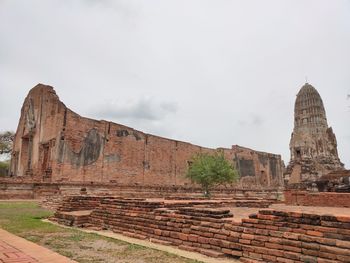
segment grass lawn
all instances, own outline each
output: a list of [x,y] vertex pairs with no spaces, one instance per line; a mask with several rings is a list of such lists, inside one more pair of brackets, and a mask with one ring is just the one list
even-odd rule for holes
[[126,262],[149,263],[153,262],[162,263],[199,263],[199,261],[190,260],[164,252],[152,249],[97,235],[83,232],[75,229],[68,229],[45,222],[40,220],[53,214],[51,211],[39,207],[36,202],[12,202],[0,201],[0,227],[12,233],[62,254],[79,262],[96,262],[117,263]]

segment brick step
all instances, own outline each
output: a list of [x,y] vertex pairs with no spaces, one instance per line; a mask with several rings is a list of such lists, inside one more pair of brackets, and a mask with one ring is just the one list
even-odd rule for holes
[[147,239],[147,236],[139,234],[126,231],[124,231],[123,230],[122,235],[134,238],[143,240]]
[[222,258],[225,257],[225,254],[221,252],[213,251],[215,250],[204,249],[200,249],[199,251],[200,253],[210,257],[218,258]]
[[241,257],[240,260],[241,262],[246,263],[265,263],[266,261],[266,263],[269,261],[258,260],[245,257]]
[[150,242],[159,244],[164,245],[172,245],[172,243],[168,241],[163,240],[154,238],[150,238]]

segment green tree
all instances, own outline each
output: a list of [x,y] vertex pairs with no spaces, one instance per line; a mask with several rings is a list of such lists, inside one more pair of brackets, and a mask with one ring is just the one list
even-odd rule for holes
[[10,131],[6,131],[4,132],[0,132],[0,176],[4,176],[8,174],[9,165],[10,163],[9,158],[12,151],[13,141],[14,137],[14,133]]
[[0,155],[3,154],[9,154],[12,152],[12,148],[14,136],[14,133],[10,131],[0,132]]
[[210,197],[210,192],[212,188],[219,185],[223,185],[227,183],[232,183],[236,182],[239,178],[238,173],[224,156],[223,153],[219,153],[211,154],[200,153],[195,155],[192,159],[192,161],[188,169],[186,176],[195,182],[201,185],[203,190],[206,197]]

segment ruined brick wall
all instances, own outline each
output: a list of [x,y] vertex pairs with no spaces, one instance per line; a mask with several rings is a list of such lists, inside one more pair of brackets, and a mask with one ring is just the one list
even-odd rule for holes
[[[199,199],[203,198],[203,191],[199,186],[193,185],[186,186],[180,185],[176,186],[138,185],[123,185],[112,183],[100,183],[72,182],[37,182],[33,183],[31,179],[26,182],[21,182],[20,177],[14,179],[0,180],[0,199],[48,199],[64,196],[78,195],[83,193],[88,196],[116,196],[130,198],[160,198],[183,199]],[[262,199],[268,202],[279,199],[282,193],[278,189],[265,187],[262,189],[258,186],[252,186],[243,188],[237,187],[232,188],[220,187],[212,190],[212,198],[226,198],[229,196],[238,199],[253,199],[255,198]]]
[[[99,121],[83,117],[68,109],[59,99],[52,87],[39,84],[31,90],[25,100],[21,111],[21,115],[15,138],[10,173],[17,177],[29,177],[36,181],[59,182],[87,182],[150,185],[179,185],[192,184],[184,175],[188,168],[188,162],[196,152],[214,152],[218,149],[209,149],[187,143],[147,134],[126,126],[103,120]],[[281,185],[282,179],[281,156],[260,152],[237,146],[230,149],[222,149],[227,157],[239,171],[242,178],[241,183],[247,185],[276,186]]]
[[239,173],[241,178],[240,183],[244,186],[250,185],[273,186],[279,186],[283,185],[281,174],[283,173],[283,164],[280,155],[256,151],[254,150],[236,145],[235,144],[229,152],[230,156],[231,155],[229,159],[233,161],[235,167]]
[[[159,201],[107,198],[103,198],[90,215],[86,218],[73,217],[66,213],[56,212],[55,217],[58,222],[73,225],[78,225],[89,222],[94,226],[136,238],[149,240],[167,245],[177,246],[181,249],[198,252],[213,257],[227,256],[240,257],[242,262],[286,262],[290,263],[309,262],[332,263],[341,262],[350,262],[350,217],[342,215],[328,215],[314,214],[297,211],[291,212],[276,210],[260,210],[257,214],[253,214],[239,222],[232,220],[232,215],[228,209],[222,208],[211,209],[213,208],[196,207],[189,204],[171,204]],[[77,197],[80,201],[85,202],[81,198]],[[71,204],[74,210],[75,204]]]
[[0,183],[0,199],[33,199],[34,197],[33,184],[10,183]]
[[50,160],[54,158],[55,143],[59,138],[67,109],[64,104],[60,102],[52,87],[39,85],[30,91],[25,100],[21,110],[21,114],[14,142],[10,171],[11,175],[26,176],[36,176],[41,178],[51,174],[51,168],[53,163]]
[[323,192],[311,192],[290,190],[284,192],[285,199],[285,203],[288,205],[314,206],[342,207],[350,207],[350,193],[345,193]]

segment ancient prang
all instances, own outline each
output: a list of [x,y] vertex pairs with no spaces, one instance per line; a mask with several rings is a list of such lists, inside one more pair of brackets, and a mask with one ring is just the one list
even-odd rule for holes
[[317,90],[311,85],[307,83],[299,91],[295,102],[294,115],[294,128],[290,142],[290,147],[291,159],[285,174],[285,179],[291,184],[305,182],[314,182],[322,176],[327,174],[332,171],[343,170],[344,166],[338,157],[336,137],[331,127],[328,126],[325,109],[321,98]]
[[82,117],[66,107],[59,99],[52,87],[40,84],[30,91],[24,102],[14,142],[10,173],[15,178],[29,178],[34,182],[53,182],[112,183],[130,185],[160,185],[167,186],[192,184],[189,180],[185,178],[185,174],[194,154],[199,152],[212,153],[218,151],[223,152],[226,158],[231,161],[238,171],[241,177],[240,184],[250,186],[277,187],[283,184],[283,167],[280,155],[261,152],[238,146],[234,146],[230,149],[210,149],[187,143],[148,134],[123,125],[103,120],[99,121]]

